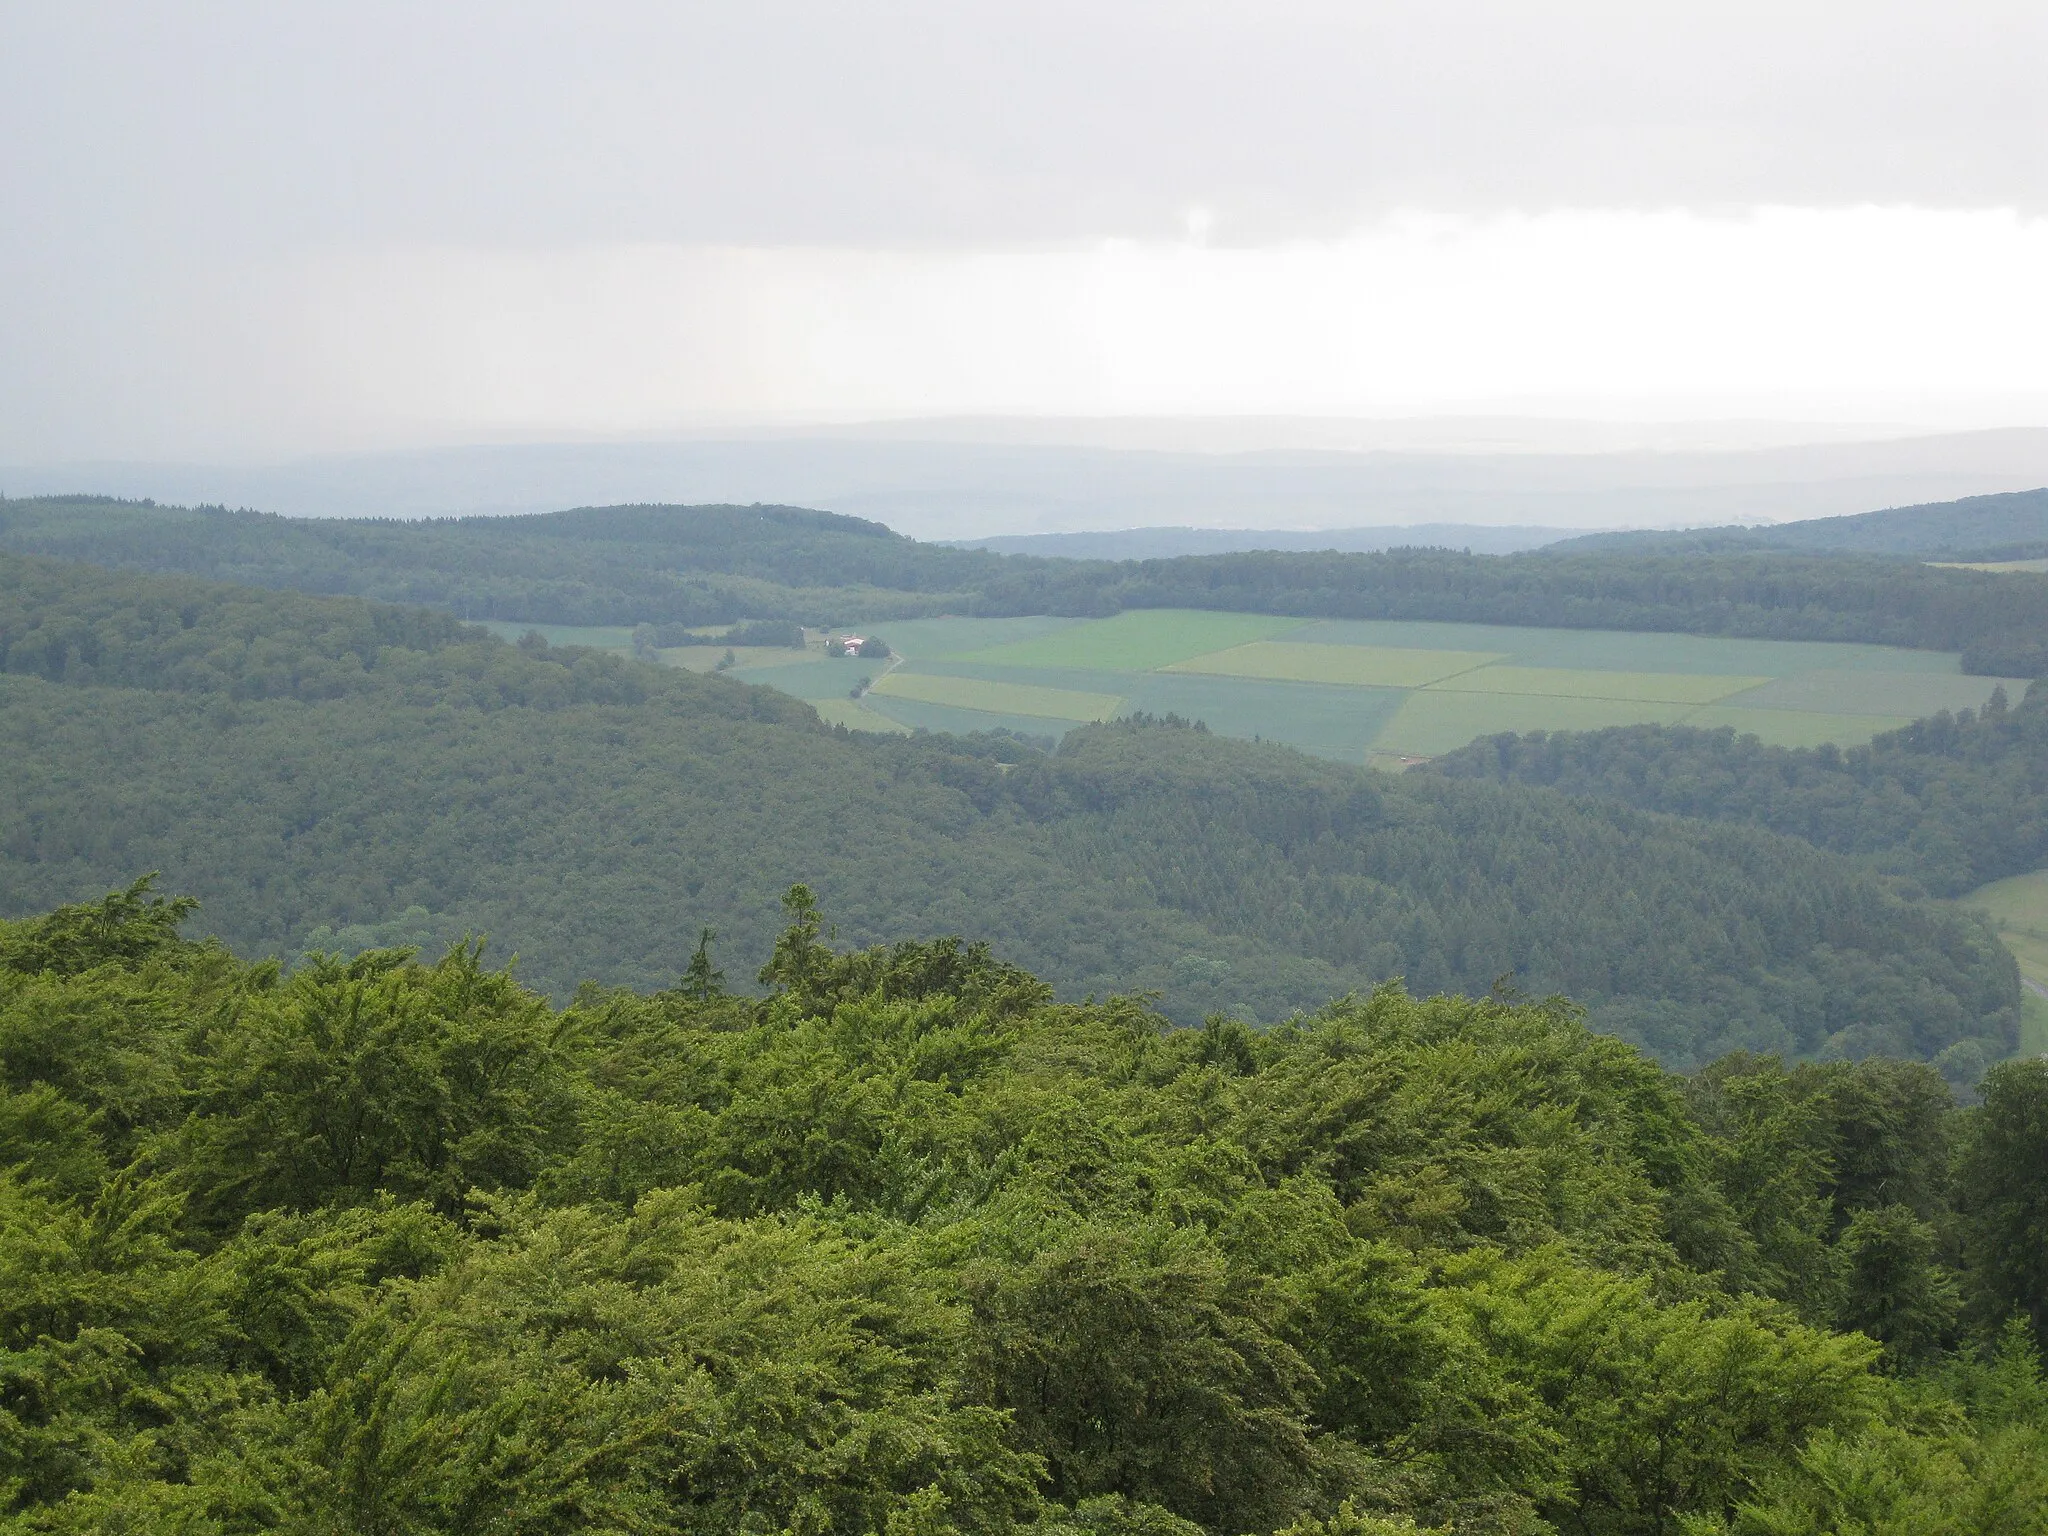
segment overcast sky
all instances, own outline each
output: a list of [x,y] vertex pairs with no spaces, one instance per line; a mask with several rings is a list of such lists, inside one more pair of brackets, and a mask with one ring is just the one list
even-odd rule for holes
[[0,458],[263,455],[512,435],[654,432],[709,422],[962,412],[1404,414],[1504,409],[1583,415],[1781,415],[1965,425],[2048,422],[2048,5],[1952,0],[1667,4],[1300,3],[748,4],[17,4],[0,7]]

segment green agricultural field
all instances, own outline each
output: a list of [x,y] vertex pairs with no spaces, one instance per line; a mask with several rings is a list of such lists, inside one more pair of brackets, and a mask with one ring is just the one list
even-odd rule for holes
[[[1746,709],[1773,709],[1853,715],[1862,714],[1914,718],[1933,714],[1942,709],[1981,708],[2001,681],[1996,678],[1953,676],[1924,672],[1819,669],[1769,682],[1728,703]],[[2008,686],[2009,698],[2015,703],[2025,689]]]
[[1956,654],[1852,643],[1785,641],[1692,635],[1408,621],[1326,621],[1307,621],[1282,637],[1290,641],[1497,652],[1513,665],[1622,671],[1786,677],[1817,669],[1911,671],[1956,676],[1960,669]]
[[[1262,615],[1148,609],[1101,620],[946,617],[871,625],[903,658],[861,708],[911,727],[957,732],[1002,728],[1047,737],[1107,711],[1182,715],[1225,735],[1270,740],[1351,763],[1413,761],[1504,731],[1580,729],[1653,722],[1732,728],[1778,745],[1856,744],[1939,709],[1980,708],[2001,679],[1962,676],[1957,655],[1867,645],[1397,621],[1307,621]],[[858,675],[879,676],[869,663],[793,659],[731,673],[814,701],[843,700]],[[2007,679],[2008,697],[2018,699],[2026,683]]]
[[900,670],[878,680],[871,691],[877,695],[991,713],[1054,719],[1070,722],[1100,721],[1112,718],[1123,703],[1122,696],[1021,683],[905,672]]
[[861,633],[875,633],[901,655],[916,660],[937,660],[1033,640],[1087,623],[1081,619],[1043,616],[990,618],[951,616],[929,619],[877,621]]
[[2019,962],[2023,975],[2043,986],[2048,986],[2048,871],[2039,871],[1990,883],[1959,899],[1959,903],[1985,912],[1999,929],[2000,934]]
[[1412,688],[1434,683],[1502,659],[1497,652],[1445,651],[1393,647],[1277,641],[1258,641],[1176,662],[1159,670],[1283,681],[1344,685]]
[[1769,677],[1670,672],[1663,673],[1593,669],[1546,668],[1494,665],[1463,672],[1430,684],[1431,690],[1506,695],[1531,695],[1555,698],[1674,704],[1707,704],[1772,681]]
[[1447,752],[1485,735],[1538,730],[1585,730],[1650,722],[1675,723],[1687,713],[1685,706],[1635,701],[1548,695],[1487,694],[1420,689],[1412,691],[1372,744],[1374,752],[1424,758]]
[[1192,610],[1129,610],[1107,619],[1077,624],[1032,638],[959,655],[956,659],[1014,667],[1073,667],[1116,672],[1149,672],[1184,660],[1300,628],[1301,619]]

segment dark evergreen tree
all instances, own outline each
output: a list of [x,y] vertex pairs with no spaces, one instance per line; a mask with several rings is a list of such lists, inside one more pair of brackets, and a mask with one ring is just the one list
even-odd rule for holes
[[682,976],[680,989],[685,996],[700,1003],[725,994],[725,973],[713,964],[710,947],[717,934],[710,927],[701,928],[698,943]]

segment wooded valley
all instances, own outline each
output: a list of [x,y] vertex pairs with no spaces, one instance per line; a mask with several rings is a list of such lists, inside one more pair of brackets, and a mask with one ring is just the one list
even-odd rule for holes
[[2014,1048],[2019,1004],[2018,970],[1980,919],[1904,898],[1857,864],[1763,829],[1693,822],[1511,786],[1370,773],[1159,721],[1130,720],[1080,731],[1051,759],[1000,738],[866,738],[822,727],[805,706],[772,691],[584,651],[509,645],[437,613],[7,557],[0,565],[0,726],[8,810],[0,866],[14,911],[58,904],[153,869],[203,902],[199,922],[250,955],[409,942],[437,949],[475,932],[559,1000],[591,976],[646,989],[673,979],[706,925],[745,971],[765,957],[777,891],[809,882],[854,942],[969,934],[1050,981],[1064,998],[1145,991],[1185,1024],[1219,1011],[1266,1022],[1399,975],[1415,991],[1486,994],[1496,983],[1582,1002],[1599,1024],[1686,1068],[1733,1050],[1935,1058],[1962,1085]]

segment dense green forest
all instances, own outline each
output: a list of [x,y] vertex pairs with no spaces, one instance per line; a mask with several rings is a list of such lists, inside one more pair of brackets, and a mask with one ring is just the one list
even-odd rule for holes
[[1969,497],[1950,502],[1891,508],[1874,512],[1753,527],[1728,527],[1667,532],[1639,531],[1585,535],[1554,546],[1561,551],[1654,549],[1664,553],[1772,549],[1906,555],[1924,558],[1981,561],[2017,560],[2048,555],[2048,488]]
[[1359,619],[1441,620],[1879,643],[1964,652],[1966,671],[2029,678],[2048,673],[2048,576],[1942,569],[1906,558],[1777,550],[1554,552],[1482,557],[1439,549],[1357,553],[1256,552],[1137,561],[1048,560],[919,543],[866,520],[782,507],[614,507],[529,516],[404,521],[295,519],[215,508],[166,508],[94,497],[0,501],[0,548],[133,570],[182,572],[242,583],[438,606],[461,617],[564,624],[719,624],[757,617],[826,625],[938,613],[1106,615],[1128,608],[1183,607]]
[[2035,683],[2016,707],[1996,691],[1984,711],[1932,717],[1849,750],[1776,748],[1730,731],[1656,726],[1490,737],[1434,761],[1431,771],[1453,777],[1540,785],[1572,794],[1693,817],[1761,825],[1910,877],[1934,894],[1953,897],[1993,880],[2048,866],[2048,684]]
[[1392,985],[1258,1033],[1226,1020],[1176,1030],[1137,1000],[1058,1004],[1035,978],[955,940],[839,952],[809,891],[791,890],[758,1001],[730,996],[712,956],[653,994],[591,984],[561,1011],[461,946],[431,964],[394,949],[280,969],[177,934],[190,908],[140,887],[0,926],[0,1530],[25,1533],[809,1533],[813,1536],[1552,1536],[2037,1535],[2048,1527],[2048,1061],[1998,1065],[1966,1111],[1926,1065],[1729,1058],[1683,1080],[1583,1024],[1568,1003],[1411,997]]
[[1739,1046],[1800,1056],[1883,1052],[1935,1060],[1961,1084],[2013,1048],[2020,987],[2012,960],[1976,918],[1905,900],[1855,865],[1755,828],[1698,824],[1511,786],[1383,776],[1161,722],[1132,721],[1080,731],[1051,759],[999,738],[868,739],[823,727],[806,706],[771,691],[584,651],[509,645],[432,612],[0,556],[0,886],[13,913],[56,904],[152,868],[203,899],[206,926],[246,952],[280,954],[487,934],[537,987],[563,998],[590,975],[650,989],[675,976],[702,926],[749,966],[767,952],[775,892],[801,879],[819,890],[852,941],[972,931],[1068,996],[1149,990],[1183,1022],[1220,1010],[1264,1021],[1397,975],[1419,990],[1485,994],[1496,981],[1581,998],[1599,1023],[1685,1067]]

